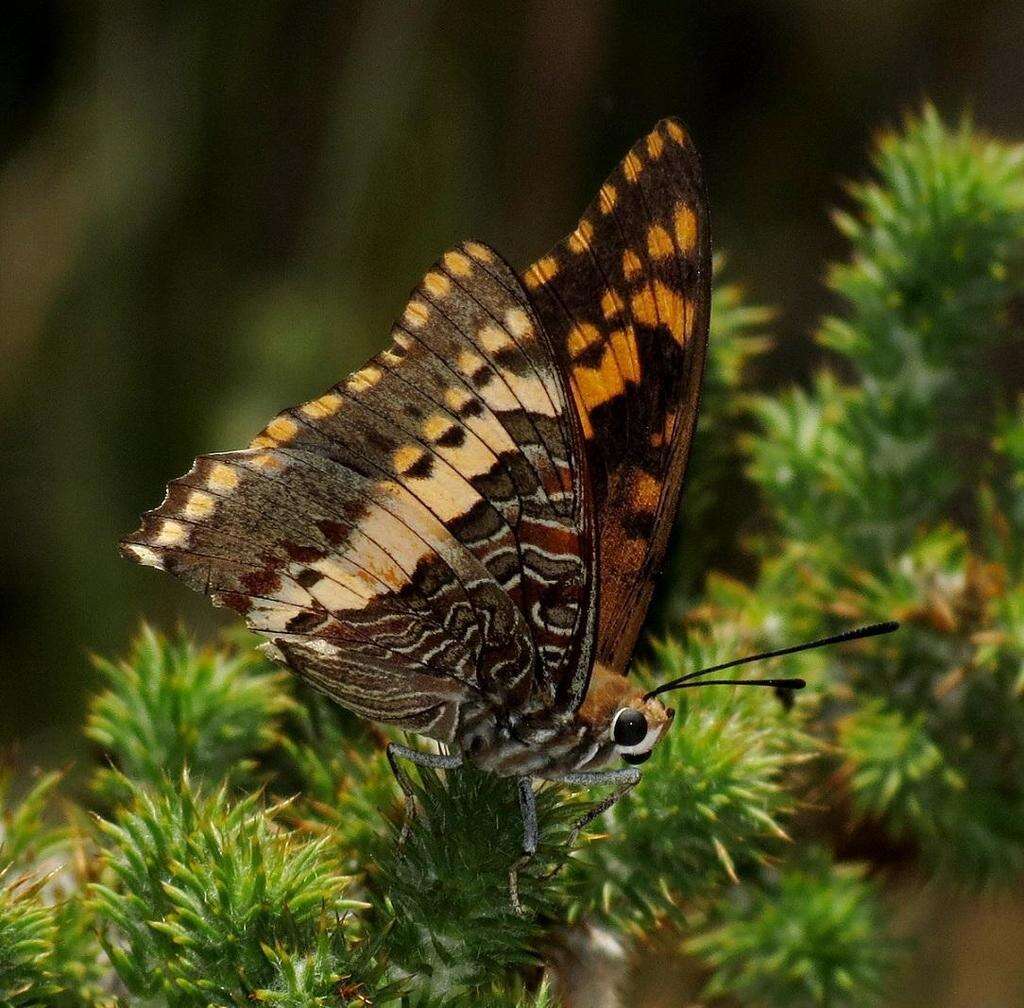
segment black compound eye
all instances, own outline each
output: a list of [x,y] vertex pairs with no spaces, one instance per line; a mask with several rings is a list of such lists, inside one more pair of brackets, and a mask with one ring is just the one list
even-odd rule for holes
[[644,763],[650,758],[651,752],[647,751],[648,752],[636,753],[622,753],[621,755],[623,760],[630,765],[638,765]]
[[618,746],[633,746],[639,744],[646,736],[648,728],[646,719],[642,713],[632,708],[623,708],[616,714],[612,728],[613,739]]

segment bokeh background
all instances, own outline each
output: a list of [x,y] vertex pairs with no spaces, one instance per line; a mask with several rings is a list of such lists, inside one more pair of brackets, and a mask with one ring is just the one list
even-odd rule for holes
[[[437,254],[453,241],[478,236],[523,266],[563,234],[622,152],[661,116],[675,113],[687,123],[705,157],[717,244],[754,301],[777,306],[776,347],[760,366],[763,387],[800,381],[817,362],[809,330],[830,299],[821,282],[826,261],[846,253],[827,211],[844,199],[842,181],[866,174],[871,135],[929,97],[948,118],[967,108],[988,132],[1024,137],[1024,6],[1015,0],[749,1],[732,3],[528,2],[514,4],[365,2],[16,3],[0,36],[0,422],[3,428],[0,648],[0,743],[17,763],[61,764],[82,753],[78,727],[92,678],[88,652],[119,653],[140,618],[210,632],[219,615],[174,582],[119,560],[115,543],[198,453],[242,445],[277,409],[323,389],[379,348],[408,291]],[[995,943],[976,963],[1019,949],[1024,909],[1012,903],[994,910],[971,903],[957,911],[976,923],[956,933]],[[742,503],[722,500],[721,522],[732,521]]]

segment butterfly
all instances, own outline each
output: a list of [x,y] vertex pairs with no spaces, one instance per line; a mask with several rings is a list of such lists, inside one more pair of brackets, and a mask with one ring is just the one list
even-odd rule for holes
[[[635,144],[602,186],[571,234],[519,275],[492,247],[470,240],[446,251],[414,290],[391,334],[390,344],[360,369],[315,398],[279,413],[244,450],[201,456],[120,548],[127,557],[170,573],[245,617],[268,655],[352,712],[443,743],[447,752],[426,752],[392,743],[387,753],[408,797],[412,789],[397,760],[450,769],[465,763],[518,780],[526,857],[538,847],[532,779],[615,787],[577,826],[577,832],[630,788],[674,713],[626,676],[673,525],[695,428],[709,328],[711,249],[707,199],[698,156],[684,127],[668,118]],[[603,769],[616,756],[627,766]]]

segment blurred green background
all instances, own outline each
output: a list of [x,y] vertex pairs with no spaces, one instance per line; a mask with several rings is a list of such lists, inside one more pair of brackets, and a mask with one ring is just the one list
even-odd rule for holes
[[[950,117],[969,107],[984,128],[1009,137],[1024,135],[1024,6],[1015,0],[969,4],[916,0],[701,3],[306,3],[260,0],[249,3],[37,3],[16,5],[0,41],[0,246],[3,349],[0,394],[4,434],[0,742],[21,761],[55,764],[77,754],[84,696],[92,681],[88,650],[117,654],[142,616],[167,626],[180,617],[201,635],[218,619],[207,603],[168,579],[119,560],[115,542],[198,453],[242,445],[278,408],[325,388],[380,347],[409,290],[436,255],[455,239],[479,236],[523,266],[568,230],[601,179],[636,137],[667,113],[686,121],[705,155],[717,244],[754,300],[779,306],[778,347],[763,366],[763,384],[788,382],[808,374],[816,359],[808,331],[828,299],[821,282],[825,260],[845,254],[827,210],[843,199],[842,180],[865,174],[870,136],[928,95]],[[730,522],[731,503],[721,501],[721,521]]]

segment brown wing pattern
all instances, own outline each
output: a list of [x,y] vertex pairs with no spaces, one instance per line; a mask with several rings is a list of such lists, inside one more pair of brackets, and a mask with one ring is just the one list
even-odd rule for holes
[[568,374],[583,433],[593,496],[595,534],[598,544],[598,597],[597,660],[624,673],[649,602],[677,506],[697,412],[709,320],[711,260],[707,206],[697,154],[681,124],[665,119],[630,151],[581,218],[576,231],[528,269],[523,278],[538,316]]
[[322,396],[276,416],[246,451],[200,457],[188,474],[171,483],[165,500],[122,545],[126,556],[169,571],[244,615],[252,627],[270,639],[269,650],[327,693],[360,714],[449,741],[462,703],[471,698],[506,711],[550,702],[566,671],[590,662],[583,650],[592,638],[591,553],[578,424],[550,345],[515,274],[488,247],[471,241],[446,253],[420,284],[394,329],[390,347]]

